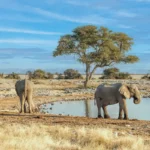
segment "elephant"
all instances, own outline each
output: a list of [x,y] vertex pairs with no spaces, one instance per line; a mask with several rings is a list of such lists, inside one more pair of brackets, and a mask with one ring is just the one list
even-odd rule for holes
[[119,103],[119,115],[118,119],[122,119],[122,115],[124,111],[124,119],[129,119],[128,117],[128,113],[126,103],[126,99],[130,99],[132,97],[134,99],[134,103],[137,104],[139,104],[141,101],[141,94],[136,85],[134,84],[128,84],[130,85],[119,83],[115,83],[117,84],[108,85],[102,84],[98,86],[95,92],[95,96],[94,96],[97,104],[98,114],[98,118],[102,118],[101,113],[101,107],[102,107],[104,114],[104,118],[110,118],[107,111],[107,106],[110,105],[114,104]]
[[23,80],[18,80],[15,85],[15,88],[16,92],[20,99],[20,103],[21,107],[20,113],[22,113],[26,112],[26,108],[25,103],[27,101],[29,108],[29,113],[32,113],[33,111],[34,105],[32,99],[33,89],[33,85],[32,81],[25,79]]

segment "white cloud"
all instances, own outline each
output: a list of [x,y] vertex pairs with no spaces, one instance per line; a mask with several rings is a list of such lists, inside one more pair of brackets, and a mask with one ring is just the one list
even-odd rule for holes
[[3,44],[3,43],[16,44],[27,44],[31,45],[29,44],[34,45],[56,45],[57,43],[57,41],[55,40],[35,40],[37,39],[33,40],[27,39],[15,38],[17,39],[13,38],[15,39],[0,39],[0,43]]
[[49,32],[43,31],[33,30],[25,29],[11,28],[0,27],[0,31],[3,32],[10,32],[21,33],[34,34],[47,35],[59,35],[63,33],[55,32]]
[[[71,5],[75,6],[88,7],[96,9],[110,9],[110,6],[105,4],[105,2],[101,2],[97,1],[99,2],[94,2],[92,1],[90,2],[78,0],[65,0],[64,2]],[[110,5],[110,2],[109,3]]]
[[16,21],[22,22],[26,22],[41,23],[45,23],[49,21],[45,19],[45,20],[37,18],[29,17],[23,16],[25,15],[13,14],[14,15],[10,14],[1,14],[0,16],[0,20],[3,20],[1,21],[5,20]]
[[83,16],[78,17],[74,18],[76,17],[71,17],[55,13],[45,10],[38,8],[32,8],[33,11],[37,14],[39,14],[43,16],[52,18],[65,21],[80,23],[96,24],[97,25],[107,24],[109,21],[109,23],[115,21],[115,20],[102,17],[97,15]]
[[137,16],[135,13],[124,11],[120,11],[116,12],[117,15],[123,17],[133,18]]
[[150,0],[135,0],[138,2],[150,2]]
[[120,28],[129,29],[133,27],[130,26],[121,24],[117,26]]

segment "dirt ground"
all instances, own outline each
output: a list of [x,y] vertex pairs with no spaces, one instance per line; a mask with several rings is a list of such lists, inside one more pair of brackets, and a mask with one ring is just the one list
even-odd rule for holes
[[[9,97],[0,98],[0,122],[8,124],[15,123],[27,124],[36,123],[40,123],[48,125],[53,125],[60,124],[58,125],[77,126],[84,125],[92,128],[93,126],[107,128],[114,130],[118,134],[122,136],[130,135],[141,136],[146,140],[150,141],[150,121],[130,120],[107,119],[99,119],[83,117],[75,117],[67,116],[51,115],[38,113],[30,114],[20,114],[18,113],[19,107],[19,100],[15,93],[14,89],[14,85],[15,81],[11,81],[11,83],[9,80],[5,82],[1,81],[0,88],[5,88],[5,90],[1,90],[1,93],[6,94],[4,93],[13,92],[10,94],[15,94],[11,97],[7,96]],[[72,89],[77,88],[81,88],[82,82],[83,81],[49,81],[50,83],[46,81],[34,81],[35,87],[34,87],[38,94],[38,90],[42,90],[47,89],[51,91],[51,94],[46,96],[44,93],[40,95],[35,93],[33,99],[37,106],[38,105],[54,101],[63,100],[87,99],[92,99],[93,97],[93,93],[77,93],[79,92],[73,93],[63,93],[66,88]],[[91,83],[90,86],[95,87],[100,83],[100,81],[96,81]],[[146,83],[147,88],[149,88],[149,84]]]

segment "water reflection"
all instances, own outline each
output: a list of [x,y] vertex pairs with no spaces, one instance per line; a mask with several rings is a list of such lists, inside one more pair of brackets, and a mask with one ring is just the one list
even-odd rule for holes
[[[95,118],[97,117],[97,106],[95,105],[93,100],[90,100],[86,101],[83,100],[79,101],[69,101],[59,102],[55,102],[54,105],[50,104],[46,104],[42,105],[41,110],[41,112],[45,112],[51,114],[57,114],[75,116],[85,116]],[[127,101],[127,105],[129,117],[131,119],[148,120],[150,120],[150,99],[148,98],[143,98],[140,104],[134,104],[132,99],[128,100]],[[119,105],[117,104],[113,105],[107,106],[108,112],[111,118],[118,118],[119,109]],[[103,110],[101,110],[102,112],[103,115]]]

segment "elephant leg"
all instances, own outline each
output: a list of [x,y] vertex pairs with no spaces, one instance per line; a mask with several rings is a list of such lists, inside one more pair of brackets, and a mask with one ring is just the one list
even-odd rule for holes
[[30,91],[28,91],[27,98],[29,106],[29,113],[32,113],[32,92]]
[[106,106],[102,106],[104,114],[104,118],[110,118],[110,116],[108,114],[107,107]]
[[130,119],[128,117],[128,113],[126,103],[126,99],[123,99],[124,104],[123,107],[124,115],[124,119],[126,120]]
[[103,118],[101,114],[101,108],[102,106],[100,101],[97,97],[96,101],[97,99],[97,103],[98,113],[98,118]]
[[120,105],[119,107],[119,115],[118,119],[122,119],[123,109]]
[[23,94],[20,96],[20,99],[21,109],[20,113],[24,113],[25,98]]

